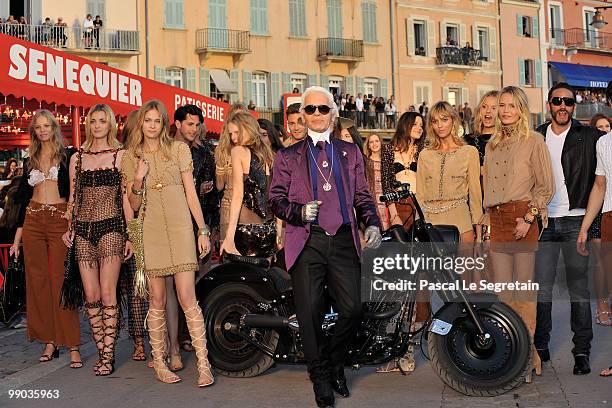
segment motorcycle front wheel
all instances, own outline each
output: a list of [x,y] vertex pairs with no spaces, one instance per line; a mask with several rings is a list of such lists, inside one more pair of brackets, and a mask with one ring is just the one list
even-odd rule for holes
[[[205,301],[205,320],[208,342],[208,356],[217,373],[230,377],[253,377],[263,373],[274,364],[274,360],[236,333],[232,332],[228,327],[239,325],[241,315],[257,312],[257,304],[264,301],[255,290],[245,284],[233,283],[222,285],[213,290]],[[258,329],[257,334],[258,338],[269,350],[275,350],[279,340],[279,334],[273,329]]]
[[432,366],[439,376],[448,386],[461,393],[470,396],[499,396],[517,387],[524,381],[530,367],[531,353],[531,343],[528,331],[520,316],[508,306],[502,303],[497,303],[488,308],[481,309],[477,313],[486,331],[491,337],[484,342],[479,337],[476,328],[467,316],[458,318],[447,335],[428,333],[428,349]]

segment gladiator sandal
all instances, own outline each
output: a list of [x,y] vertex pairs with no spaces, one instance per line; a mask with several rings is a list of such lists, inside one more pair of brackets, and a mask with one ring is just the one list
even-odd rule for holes
[[96,374],[102,364],[102,353],[104,345],[104,325],[102,313],[102,304],[101,300],[84,304],[88,316],[93,339],[94,339],[98,352],[98,361],[94,365],[93,370]]
[[214,379],[211,367],[207,357],[206,336],[202,311],[197,302],[195,305],[184,311],[186,321],[198,362],[197,363],[198,373],[199,371],[198,387],[204,387],[212,385],[214,383]]
[[151,352],[153,359],[153,367],[155,371],[156,378],[161,382],[169,384],[181,381],[181,378],[169,370],[168,366],[166,364],[166,327],[165,310],[155,309],[149,308],[146,318],[146,322],[149,333],[149,339],[152,351]]
[[110,375],[114,372],[115,356],[115,347],[118,328],[118,312],[119,310],[118,305],[104,305],[102,308],[103,312],[104,332],[104,338],[103,349],[101,355],[101,364],[96,374],[100,376],[106,376]]

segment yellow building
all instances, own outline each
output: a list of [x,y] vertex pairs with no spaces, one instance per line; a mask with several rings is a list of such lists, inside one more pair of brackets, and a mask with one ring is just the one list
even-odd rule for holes
[[445,100],[458,108],[466,102],[473,108],[482,94],[501,86],[501,75],[499,49],[499,15],[497,2],[490,0],[397,0],[395,13],[396,17],[395,34],[397,39],[396,58],[396,90],[399,110],[407,110],[410,105],[417,107],[426,101],[430,105],[440,100]]
[[[148,58],[139,58],[139,70],[150,74],[156,80],[182,86],[208,96],[216,97],[222,95],[233,101],[254,102],[260,108],[279,108],[282,94],[297,88],[300,92],[310,85],[320,85],[331,88],[334,92],[365,93],[387,96],[389,92],[388,80],[391,72],[391,62],[388,0],[162,0],[145,2],[140,0],[141,5],[148,3],[148,10],[141,6],[139,16],[142,42],[148,34]],[[145,12],[148,16],[148,28],[142,23],[146,21]]]

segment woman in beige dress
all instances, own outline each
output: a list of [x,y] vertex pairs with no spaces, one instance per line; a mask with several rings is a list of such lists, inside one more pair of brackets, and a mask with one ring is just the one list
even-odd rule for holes
[[[532,130],[530,123],[530,111],[525,93],[518,87],[509,86],[501,90],[498,99],[498,113],[495,126],[494,136],[486,146],[483,170],[484,204],[490,224],[490,236],[483,237],[491,242],[491,258],[493,269],[493,279],[497,282],[526,282],[534,280],[535,252],[538,248],[539,230],[537,220],[541,220],[543,227],[547,225],[547,205],[554,193],[554,181],[549,152],[543,137]],[[526,324],[532,340],[536,323],[536,293],[527,291],[507,291],[500,294],[500,298],[517,312]],[[534,346],[532,366],[538,376],[541,372],[541,362]],[[526,380],[531,382],[531,369]]]
[[129,139],[128,151],[124,158],[123,164],[130,204],[134,211],[144,211],[143,239],[144,243],[144,259],[150,294],[150,305],[147,320],[156,376],[161,382],[172,383],[180,381],[180,377],[170,371],[165,363],[166,349],[166,320],[165,315],[166,289],[164,277],[173,275],[180,305],[184,311],[188,328],[198,361],[198,387],[211,385],[214,381],[208,360],[203,316],[195,295],[195,275],[198,265],[191,218],[193,217],[198,227],[197,247],[201,257],[210,252],[209,228],[205,225],[193,178],[193,165],[190,149],[185,143],[172,140],[169,134],[169,122],[166,109],[160,101],[150,100],[139,109],[138,125]]

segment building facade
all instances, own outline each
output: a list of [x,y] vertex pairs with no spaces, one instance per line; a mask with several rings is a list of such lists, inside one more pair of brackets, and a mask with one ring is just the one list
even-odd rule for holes
[[545,106],[545,94],[548,88],[548,82],[546,74],[545,22],[543,20],[543,7],[540,1],[532,0],[499,0],[501,34],[500,39],[500,46],[503,51],[502,58],[502,86],[519,86],[527,93],[533,124],[540,124],[544,118]]
[[[612,3],[603,1],[551,0],[545,0],[546,27],[547,69],[546,74],[551,85],[561,81],[568,82],[578,90],[579,95],[579,102],[576,109],[576,116],[582,120],[587,120],[597,113],[602,113],[612,116],[612,111],[607,108],[603,96],[608,81],[612,80],[612,31],[610,23],[612,23]],[[604,28],[598,29],[591,25],[598,7],[601,14],[608,24]]]
[[417,107],[423,102],[430,104],[440,100],[445,100],[458,108],[467,102],[474,107],[481,95],[493,89],[498,89],[501,84],[501,70],[499,48],[499,15],[497,2],[486,0],[397,0],[395,13],[396,17],[395,36],[397,40],[395,69],[399,110],[407,110],[410,105]]
[[[254,102],[257,107],[276,109],[280,106],[281,94],[291,92],[295,88],[301,92],[310,85],[321,85],[337,93],[361,93],[388,96],[391,61],[388,21],[389,16],[388,1],[380,0],[288,0],[162,0],[149,3],[149,9],[140,8],[140,22],[148,15],[148,27],[141,30],[141,39],[148,33],[149,75],[160,81],[187,88],[212,97],[222,96],[233,101]],[[140,59],[139,71],[147,71],[146,60]]]

